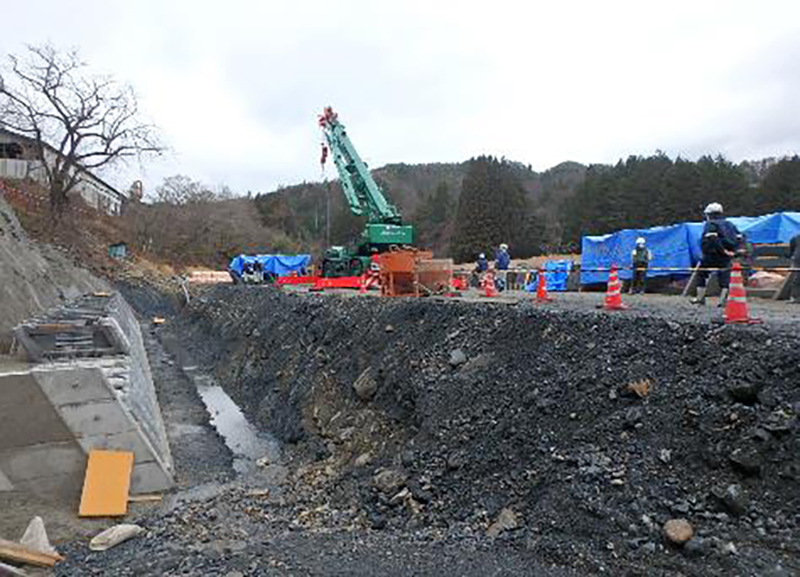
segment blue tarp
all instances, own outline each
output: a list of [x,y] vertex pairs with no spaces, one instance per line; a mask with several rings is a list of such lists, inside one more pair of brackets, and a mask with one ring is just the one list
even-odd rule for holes
[[[545,269],[546,287],[548,291],[562,292],[567,290],[567,284],[569,273],[572,269],[574,263],[570,260],[556,260],[554,261],[546,261],[544,265]],[[529,292],[536,292],[538,285],[538,271],[531,275],[530,281],[524,289]]]
[[261,263],[263,271],[280,276],[285,276],[293,272],[297,272],[301,275],[309,265],[311,261],[311,256],[306,254],[301,255],[240,255],[234,258],[229,265],[229,269],[241,275],[244,267],[245,263],[254,263],[257,261]]
[[[701,242],[703,223],[684,223],[669,226],[644,229],[628,229],[601,236],[586,236],[582,238],[581,284],[606,283],[608,272],[594,272],[590,269],[606,269],[615,264],[626,269],[620,271],[620,278],[628,281],[631,277],[631,254],[638,236],[644,237],[653,256],[650,264],[651,268],[668,267],[688,269],[697,264],[701,257]],[[728,219],[754,244],[788,243],[792,237],[800,233],[800,212],[783,212],[756,217],[736,217]],[[671,275],[679,276],[687,273],[653,270],[648,270],[648,277]]]
[[557,261],[545,261],[545,269],[546,287],[548,291],[555,291],[559,292],[567,290],[567,280],[573,264],[571,260],[559,260]]

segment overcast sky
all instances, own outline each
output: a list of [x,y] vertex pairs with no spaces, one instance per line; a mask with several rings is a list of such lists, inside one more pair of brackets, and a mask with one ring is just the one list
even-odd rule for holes
[[166,175],[181,173],[212,184],[228,183],[236,192],[269,191],[279,185],[320,178],[317,115],[326,104],[334,105],[361,155],[374,167],[388,163],[458,161],[483,153],[503,155],[543,170],[564,160],[611,163],[630,154],[649,154],[658,149],[692,158],[707,153],[722,153],[734,161],[800,152],[800,2],[689,2],[422,1],[186,0],[33,0],[1,3],[0,54],[22,52],[26,43],[52,42],[58,47],[77,47],[93,69],[134,85],[148,116],[160,126],[172,151],[165,160],[148,164],[139,176],[139,166],[110,179],[125,188],[133,177],[141,176],[150,190]]

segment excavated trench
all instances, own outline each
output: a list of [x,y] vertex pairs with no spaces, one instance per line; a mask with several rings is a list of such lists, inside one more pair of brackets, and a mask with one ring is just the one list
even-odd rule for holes
[[[800,411],[800,349],[796,332],[759,327],[725,327],[705,322],[677,320],[667,311],[634,318],[587,311],[545,310],[526,305],[314,296],[222,286],[197,299],[179,317],[175,331],[252,422],[283,441],[306,505],[347,512],[347,524],[369,531],[436,534],[443,538],[484,540],[546,564],[586,572],[721,574],[789,574],[800,569],[800,465],[797,416]],[[668,543],[662,525],[673,517],[689,520],[696,535],[682,547]],[[342,521],[322,513],[312,522],[337,528]]]

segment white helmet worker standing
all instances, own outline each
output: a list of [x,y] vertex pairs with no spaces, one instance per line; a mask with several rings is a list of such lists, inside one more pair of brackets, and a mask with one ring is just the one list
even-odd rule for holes
[[646,241],[644,237],[638,237],[635,242],[635,247],[631,253],[632,265],[632,278],[629,291],[632,294],[638,293],[643,294],[646,290],[646,278],[650,260],[652,259],[652,253],[646,247]]
[[691,303],[705,305],[707,280],[712,274],[716,275],[721,289],[721,293],[718,306],[725,306],[728,294],[731,262],[740,242],[739,238],[740,234],[735,226],[724,218],[722,204],[713,201],[704,208],[705,223],[701,239],[702,258],[698,272],[697,295]]

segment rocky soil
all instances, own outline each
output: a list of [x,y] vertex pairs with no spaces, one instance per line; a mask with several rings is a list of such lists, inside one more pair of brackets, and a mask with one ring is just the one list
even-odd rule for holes
[[286,574],[450,574],[791,575],[800,571],[800,444],[800,343],[796,332],[765,326],[729,327],[654,310],[650,314],[611,315],[568,307],[537,308],[533,305],[314,296],[243,287],[218,287],[197,298],[164,328],[209,369],[254,423],[283,440],[286,480],[274,487],[246,477],[226,484],[206,498],[183,501],[143,519],[147,535],[103,554],[91,554],[76,542],[60,574]]

